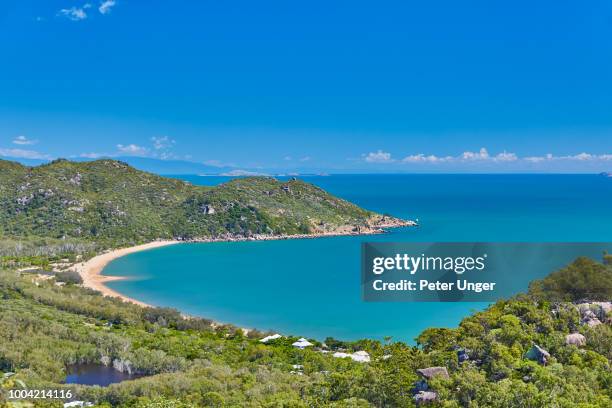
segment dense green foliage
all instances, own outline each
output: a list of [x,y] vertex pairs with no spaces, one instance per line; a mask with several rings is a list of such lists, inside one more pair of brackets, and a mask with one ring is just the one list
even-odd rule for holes
[[340,228],[357,228],[375,223],[377,216],[350,203],[332,196],[313,185],[297,180],[282,183],[272,178],[258,177],[234,180],[216,187],[194,186],[184,181],[162,177],[137,170],[120,161],[104,160],[88,162],[74,162],[59,160],[36,167],[26,167],[14,162],[0,160],[0,235],[22,237],[33,236],[62,238],[69,237],[93,239],[100,243],[107,241],[113,245],[150,241],[156,239],[186,239],[261,234],[274,235],[334,231]]
[[533,296],[543,300],[554,301],[571,301],[575,302],[588,301],[607,301],[612,299],[612,268],[610,268],[609,255],[604,253],[604,264],[595,263],[588,258],[579,258],[570,265],[560,270],[553,273],[541,280],[534,281],[530,284],[529,293]]
[[[612,403],[612,329],[609,322],[590,327],[581,323],[577,306],[566,302],[554,303],[537,299],[551,286],[556,292],[560,286],[546,284],[537,295],[522,295],[510,300],[497,302],[485,310],[464,319],[457,328],[427,329],[417,339],[417,347],[398,342],[362,340],[354,343],[328,339],[328,347],[369,351],[371,363],[358,363],[349,359],[335,358],[316,349],[299,350],[290,346],[294,338],[283,338],[264,345],[256,340],[264,335],[254,331],[248,336],[231,326],[213,328],[207,320],[182,318],[175,310],[144,308],[103,297],[96,293],[71,284],[59,287],[50,280],[35,283],[34,275],[5,270],[0,275],[0,372],[16,372],[2,385],[5,389],[18,387],[16,380],[24,381],[29,388],[50,387],[70,388],[83,400],[97,402],[98,406],[145,407],[414,407],[413,389],[419,382],[417,369],[435,366],[447,367],[450,378],[436,377],[427,382],[439,397],[431,406],[453,407],[609,407]],[[118,361],[146,377],[105,387],[61,385],[68,364]],[[605,278],[611,267],[581,258],[569,268],[585,270],[586,284]],[[534,343],[551,353],[545,366],[524,358]],[[586,337],[586,345],[566,344],[566,334],[580,332]],[[548,281],[556,281],[562,275],[552,274]],[[572,294],[575,288],[562,286]]]

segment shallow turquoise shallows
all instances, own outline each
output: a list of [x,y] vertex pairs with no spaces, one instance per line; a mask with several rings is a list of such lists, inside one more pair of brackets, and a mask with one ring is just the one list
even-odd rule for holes
[[[337,176],[303,178],[333,193],[368,209],[420,221],[421,227],[396,229],[385,235],[278,241],[192,244],[176,245],[133,254],[113,261],[104,271],[105,275],[128,276],[128,280],[111,282],[109,286],[129,296],[151,304],[174,307],[188,313],[238,325],[321,339],[329,336],[348,340],[391,336],[395,339],[410,342],[426,327],[453,327],[466,315],[485,306],[481,303],[364,303],[360,297],[360,243],[364,241],[400,241],[589,242],[612,242],[612,179],[594,175],[343,175]],[[213,184],[226,179],[209,177],[181,176],[195,184]]]

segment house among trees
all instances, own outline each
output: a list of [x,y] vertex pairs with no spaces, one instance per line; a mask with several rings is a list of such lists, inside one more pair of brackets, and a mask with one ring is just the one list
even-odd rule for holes
[[297,347],[295,348],[303,349],[307,347],[313,346],[313,344],[308,341],[308,340],[304,338],[300,338],[299,340],[293,343],[292,342],[292,346]]

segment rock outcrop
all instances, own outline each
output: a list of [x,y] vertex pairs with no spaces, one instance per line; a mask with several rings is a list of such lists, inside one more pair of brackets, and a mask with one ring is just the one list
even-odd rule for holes
[[574,345],[578,347],[586,345],[586,337],[579,333],[571,333],[573,334],[568,334],[565,339],[566,345]]
[[611,325],[612,319],[610,316],[612,313],[612,302],[589,302],[577,304],[576,306],[580,314],[581,323],[590,327],[594,327],[605,322]]
[[431,379],[435,377],[440,376],[444,378],[449,378],[449,376],[448,371],[446,367],[428,367],[430,368],[417,369],[417,373],[418,373],[427,380]]
[[468,350],[464,349],[461,349],[457,350],[457,356],[459,363],[461,363],[469,360],[470,358],[468,352]]
[[525,355],[527,359],[538,362],[539,364],[546,365],[550,358],[550,354],[546,350],[535,344],[531,348]]
[[438,396],[436,392],[430,391],[421,391],[414,395],[414,399],[416,404],[419,405],[436,401]]
[[417,369],[417,373],[423,378],[414,384],[413,393],[415,402],[418,405],[435,401],[437,398],[437,393],[431,390],[427,381],[436,377],[449,378],[447,367],[438,367],[430,367],[421,369]]

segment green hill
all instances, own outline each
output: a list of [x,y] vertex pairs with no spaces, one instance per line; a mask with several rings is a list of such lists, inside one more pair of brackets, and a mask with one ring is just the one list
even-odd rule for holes
[[158,239],[193,239],[247,237],[257,234],[272,235],[284,235],[326,233],[346,233],[366,231],[386,225],[402,224],[400,220],[379,215],[332,196],[315,186],[298,180],[283,182],[267,177],[254,177],[234,180],[216,187],[195,186],[183,181],[159,176],[137,170],[122,162],[113,160],[101,160],[90,162],[73,162],[61,159],[36,167],[27,167],[13,162],[0,160],[0,204],[4,210],[0,213],[0,236],[34,236],[64,238],[69,237],[112,241],[117,243],[136,242]]

